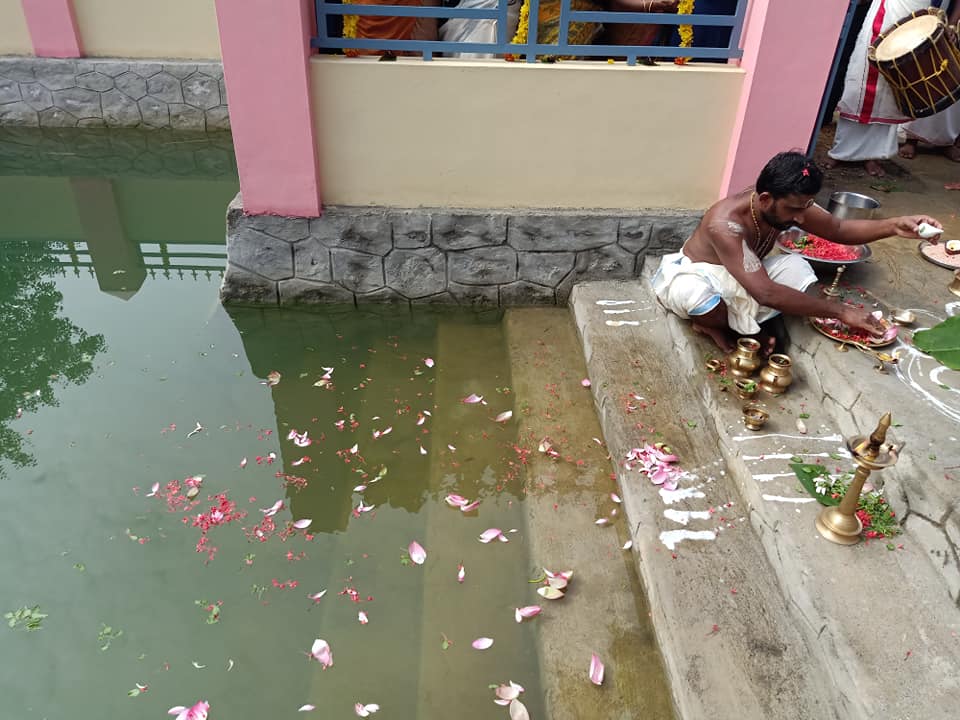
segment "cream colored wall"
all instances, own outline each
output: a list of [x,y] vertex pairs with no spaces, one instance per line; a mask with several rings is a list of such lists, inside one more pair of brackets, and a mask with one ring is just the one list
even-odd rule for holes
[[373,59],[317,57],[312,60],[314,119],[320,155],[323,203],[351,205],[564,208],[705,208],[717,198],[743,78],[741,70],[727,65],[628,67],[624,64],[566,62],[558,65],[406,59],[384,64]]
[[0,55],[33,55],[33,47],[20,0],[1,0],[0,5]]
[[72,0],[83,50],[85,56],[153,58],[205,59],[220,59],[220,48],[214,0]]

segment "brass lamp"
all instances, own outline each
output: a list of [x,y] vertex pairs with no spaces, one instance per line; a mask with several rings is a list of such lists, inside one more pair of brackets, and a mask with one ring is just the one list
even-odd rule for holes
[[843,498],[838,506],[826,507],[822,509],[816,520],[816,527],[823,537],[837,544],[852,545],[860,541],[860,535],[863,529],[862,522],[856,514],[863,485],[872,472],[884,469],[897,463],[898,455],[891,447],[884,447],[887,432],[892,422],[891,414],[888,412],[881,418],[877,427],[869,436],[856,436],[848,440],[847,446],[857,466],[854,476]]

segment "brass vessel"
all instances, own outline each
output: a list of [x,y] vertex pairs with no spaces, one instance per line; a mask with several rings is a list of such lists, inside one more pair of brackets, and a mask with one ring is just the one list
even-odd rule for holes
[[748,403],[742,407],[744,425],[750,430],[760,430],[765,424],[769,418],[769,413],[756,404]]
[[734,386],[738,397],[742,400],[752,400],[757,393],[758,387],[756,382],[747,378],[739,378],[734,381]]
[[787,355],[776,353],[770,356],[768,363],[760,372],[759,388],[770,395],[779,395],[784,393],[793,382],[792,369],[792,361]]
[[956,270],[954,274],[954,278],[948,286],[948,290],[954,294],[960,297],[960,270]]
[[732,375],[738,378],[749,378],[760,367],[761,361],[759,356],[760,344],[757,340],[750,338],[739,338],[736,350],[728,356],[727,363],[728,369]]

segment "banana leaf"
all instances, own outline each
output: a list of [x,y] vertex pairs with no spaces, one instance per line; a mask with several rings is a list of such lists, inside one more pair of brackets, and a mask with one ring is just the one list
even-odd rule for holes
[[839,499],[832,498],[829,494],[817,492],[816,485],[816,478],[824,476],[829,477],[829,472],[824,466],[816,464],[793,463],[789,465],[796,475],[799,481],[809,494],[821,504],[827,506],[834,506],[839,504]]
[[917,331],[913,337],[914,346],[930,355],[949,368],[955,370],[960,370],[960,316],[954,316],[929,329]]

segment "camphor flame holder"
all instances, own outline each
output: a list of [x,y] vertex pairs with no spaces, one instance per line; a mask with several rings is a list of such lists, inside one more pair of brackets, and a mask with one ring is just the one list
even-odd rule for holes
[[880,471],[897,463],[898,455],[890,446],[885,446],[886,434],[892,422],[891,414],[887,412],[880,420],[875,430],[868,436],[856,436],[848,439],[847,446],[857,466],[854,476],[843,498],[838,506],[825,507],[819,514],[816,520],[817,529],[823,537],[837,544],[852,545],[860,542],[860,535],[863,530],[862,522],[856,514],[860,496],[864,483],[873,471]]

